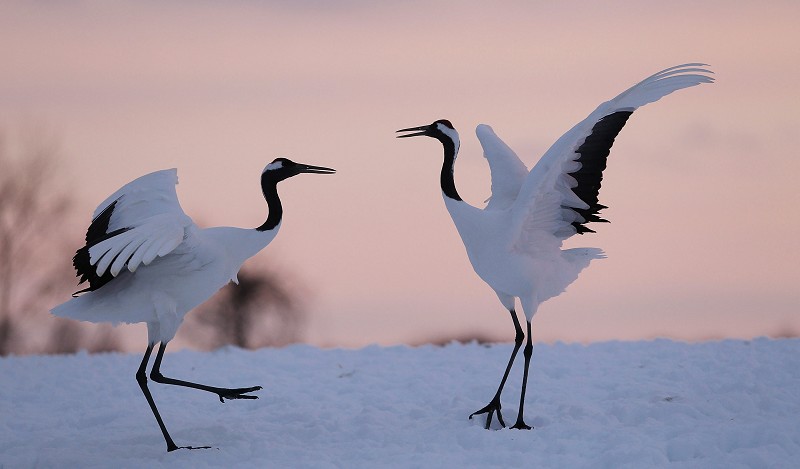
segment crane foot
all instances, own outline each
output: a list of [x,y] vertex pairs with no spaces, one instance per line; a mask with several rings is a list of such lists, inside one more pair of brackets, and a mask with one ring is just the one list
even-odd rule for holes
[[506,426],[503,420],[501,412],[501,406],[499,396],[495,396],[486,406],[471,414],[469,417],[470,421],[475,415],[487,414],[486,422],[484,428],[488,430],[490,428],[492,419],[494,413],[496,413],[498,421],[502,427]]
[[246,393],[254,392],[262,389],[262,386],[256,386],[252,387],[244,388],[222,389],[217,393],[219,395],[220,401],[224,403],[224,399],[258,399],[258,396],[250,395]]

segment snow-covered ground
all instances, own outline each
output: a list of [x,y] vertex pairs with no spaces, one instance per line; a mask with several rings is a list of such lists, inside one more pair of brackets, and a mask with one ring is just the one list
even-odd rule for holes
[[[125,354],[13,357],[0,359],[0,468],[54,467],[347,467],[636,467],[797,467],[800,463],[800,340],[758,340],[687,344],[668,341],[601,343],[587,346],[558,344],[535,346],[526,412],[532,431],[484,431],[481,421],[469,421],[466,416],[486,403],[493,393],[512,345],[463,345],[322,350],[305,345],[251,352],[228,348],[214,353],[183,351],[166,355],[162,370],[167,376],[224,386],[264,385],[259,400],[218,402],[217,396],[200,391],[151,383],[150,388],[177,445],[211,445],[212,449],[166,453],[161,434],[133,376],[141,357]],[[506,421],[515,420],[521,360],[509,380],[503,399]]]

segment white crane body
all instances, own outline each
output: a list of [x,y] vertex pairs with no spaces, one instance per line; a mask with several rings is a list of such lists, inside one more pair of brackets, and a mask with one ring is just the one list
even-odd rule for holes
[[530,322],[536,312],[539,304],[563,292],[578,276],[581,270],[589,265],[590,260],[604,257],[602,250],[594,248],[576,248],[564,250],[543,249],[532,254],[519,248],[510,229],[512,214],[509,210],[495,211],[477,209],[469,205],[444,197],[445,204],[464,244],[469,259],[477,275],[493,289],[506,309],[515,309],[514,298],[519,298],[526,317]]
[[170,341],[174,336],[186,313],[206,301],[225,285],[232,281],[238,283],[237,274],[244,262],[250,257],[268,245],[277,234],[279,228],[261,233],[252,230],[229,227],[217,227],[201,229],[193,225],[187,227],[183,242],[172,251],[148,265],[142,265],[132,272],[126,269],[119,273],[114,281],[97,290],[87,292],[53,309],[55,315],[89,322],[132,323],[147,322],[149,342]]
[[58,316],[90,322],[131,323],[147,322],[150,343],[167,342],[173,338],[186,313],[207,300],[230,281],[237,282],[237,274],[244,262],[268,245],[277,234],[280,224],[268,231],[230,227],[199,228],[179,207],[175,190],[177,176],[175,168],[151,173],[128,183],[101,204],[95,212],[95,218],[115,202],[108,226],[108,231],[131,228],[96,244],[89,249],[91,261],[100,277],[109,269],[115,278],[96,290],[89,291],[54,308],[51,313]]

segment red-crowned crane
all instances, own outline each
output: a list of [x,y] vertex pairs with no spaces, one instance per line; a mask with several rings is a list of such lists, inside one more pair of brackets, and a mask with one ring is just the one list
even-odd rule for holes
[[511,149],[486,125],[478,125],[476,132],[491,170],[491,197],[485,209],[474,207],[461,199],[454,183],[454,166],[460,145],[459,136],[449,120],[438,120],[429,125],[399,130],[399,137],[426,136],[439,140],[444,148],[444,160],[441,170],[440,183],[446,207],[466,248],[467,254],[476,273],[494,290],[503,306],[510,312],[516,332],[515,345],[496,393],[487,405],[469,416],[487,414],[485,428],[490,428],[492,417],[496,412],[499,423],[505,427],[501,412],[500,396],[515,358],[525,337],[515,310],[518,297],[527,322],[527,341],[524,350],[524,370],[517,421],[511,428],[531,429],[524,421],[524,404],[530,359],[532,354],[531,321],[541,303],[563,292],[593,260],[604,257],[603,251],[595,248],[561,249],[563,240],[576,235],[594,231],[586,225],[595,222],[607,222],[598,214],[605,207],[598,202],[598,193],[609,152],[614,140],[630,116],[637,108],[657,100],[677,90],[713,81],[706,64],[690,63],[669,68],[650,76],[599,107],[555,142],[530,172]]
[[253,229],[230,227],[199,228],[181,208],[176,194],[177,172],[174,168],[145,175],[125,185],[98,206],[86,235],[86,245],[77,251],[73,263],[81,282],[88,282],[88,288],[75,293],[74,298],[52,309],[52,313],[57,316],[93,322],[130,323],[147,323],[148,346],[135,376],[162,432],[168,451],[209,447],[177,446],[168,433],[147,386],[146,368],[155,344],[160,344],[149,376],[155,382],[198,389],[216,394],[222,403],[226,399],[258,399],[253,393],[262,387],[220,388],[166,377],[161,374],[160,368],[166,346],[173,337],[188,311],[204,302],[230,281],[237,282],[237,273],[244,262],[267,246],[275,237],[281,225],[283,212],[276,185],[284,179],[303,173],[332,174],[334,169],[297,163],[285,158],[278,158],[266,166],[261,175],[261,187],[268,206],[268,217],[262,225]]

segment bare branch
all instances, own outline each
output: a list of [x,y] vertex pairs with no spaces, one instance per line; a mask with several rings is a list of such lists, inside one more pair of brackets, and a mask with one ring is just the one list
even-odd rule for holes
[[[0,354],[42,352],[75,352],[81,347],[97,347],[106,350],[113,346],[114,336],[109,332],[93,338],[85,332],[92,329],[73,321],[59,321],[47,312],[56,295],[69,290],[65,285],[74,283],[74,275],[69,261],[72,257],[71,246],[81,245],[78,237],[72,240],[64,239],[60,230],[67,220],[73,203],[68,190],[62,185],[58,165],[59,150],[57,139],[40,129],[24,132],[17,146],[0,130]],[[25,334],[35,333],[37,338],[49,336],[51,340],[42,343]]]

